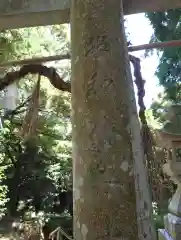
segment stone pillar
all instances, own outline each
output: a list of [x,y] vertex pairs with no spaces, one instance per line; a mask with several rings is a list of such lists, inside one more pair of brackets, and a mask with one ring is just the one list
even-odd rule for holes
[[140,136],[140,132],[136,109],[132,82],[128,60],[127,48],[125,42],[121,1],[119,0],[110,1],[100,0],[73,0],[71,9],[72,63],[72,114],[73,136],[73,172],[74,206],[74,240],[114,239],[135,240],[153,240],[152,235],[152,228],[150,220],[150,202],[147,181],[143,161],[143,155]]

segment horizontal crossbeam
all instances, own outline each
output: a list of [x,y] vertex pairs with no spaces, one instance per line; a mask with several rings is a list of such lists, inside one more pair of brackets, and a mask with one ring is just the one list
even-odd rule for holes
[[[70,55],[68,54],[64,54],[66,55],[56,55],[45,57],[39,57],[26,59],[10,61],[6,62],[0,63],[0,69],[3,68],[14,66],[20,66],[28,64],[36,64],[48,62],[58,61],[63,60],[70,59]],[[171,40],[173,41],[161,42],[153,43],[140,45],[134,46],[130,46],[128,47],[128,51],[131,52],[143,50],[160,49],[166,48],[169,47],[181,47],[181,40]]]
[[[52,0],[54,1],[46,0],[13,0],[9,1],[5,0],[0,0],[0,29],[8,29],[28,27],[37,26],[43,26],[48,25],[68,23],[70,20],[70,4],[71,0]],[[124,10],[125,15],[144,12],[162,11],[168,9],[181,8],[181,0],[171,0],[173,1],[167,0],[123,0]]]

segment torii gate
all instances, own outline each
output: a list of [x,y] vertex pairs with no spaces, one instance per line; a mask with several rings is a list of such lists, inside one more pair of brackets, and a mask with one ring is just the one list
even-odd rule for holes
[[[140,136],[139,124],[136,112],[136,108],[125,40],[123,22],[123,13],[121,0],[72,0],[71,11],[70,10],[70,1],[66,0],[0,0],[0,28],[14,28],[71,22],[72,48],[72,115],[73,137],[73,164],[74,186],[74,239],[79,240],[111,239],[138,240],[154,240],[149,207],[150,203],[146,173],[144,167],[143,154]],[[181,0],[170,0],[126,0],[124,4],[124,13],[129,14],[150,11],[155,11],[181,7]]]
[[[0,28],[3,29],[21,28],[24,27],[38,26],[67,23],[70,22],[70,0],[0,0]],[[181,4],[180,0],[168,1],[170,0],[154,0],[150,1],[146,0],[126,0],[123,5],[124,14],[131,14],[152,11],[161,11],[169,9],[180,8]]]

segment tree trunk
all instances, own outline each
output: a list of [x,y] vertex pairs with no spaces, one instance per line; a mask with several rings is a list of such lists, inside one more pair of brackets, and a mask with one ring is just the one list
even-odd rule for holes
[[[108,1],[102,0],[73,0],[71,11],[72,43],[72,114],[73,136],[73,173],[74,195],[74,236],[75,240],[115,239],[134,240],[153,240],[151,232],[150,202],[147,181],[144,167],[143,154],[141,144],[139,123],[138,121],[128,58],[125,41],[122,12],[121,0]],[[137,210],[138,212],[138,225],[137,222]]]

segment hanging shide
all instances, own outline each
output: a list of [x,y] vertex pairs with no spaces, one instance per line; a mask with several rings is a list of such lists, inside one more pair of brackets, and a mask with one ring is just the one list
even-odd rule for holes
[[16,71],[8,72],[4,77],[0,79],[0,91],[1,91],[9,85],[15,82],[16,81],[18,81],[23,78],[29,74],[37,74],[41,76],[43,76],[49,79],[50,83],[56,88],[62,91],[72,92],[71,91],[71,84],[68,82],[66,82],[60,77],[55,68],[51,67],[47,67],[43,65],[39,64],[28,64],[30,65],[25,65],[20,68],[20,69]]

